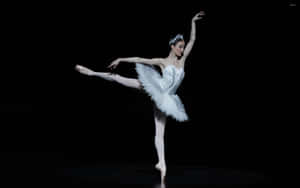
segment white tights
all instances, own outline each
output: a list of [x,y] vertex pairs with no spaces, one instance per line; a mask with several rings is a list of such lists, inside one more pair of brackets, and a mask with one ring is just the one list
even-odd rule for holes
[[161,171],[161,178],[163,179],[165,177],[166,173],[165,150],[164,152],[164,137],[166,122],[167,119],[165,114],[163,113],[154,105],[154,111],[155,129],[155,146],[157,151],[158,159],[159,160],[157,165],[156,166],[157,169]]
[[104,72],[97,72],[92,74],[95,76],[97,76],[110,81],[114,81],[124,86],[137,89],[142,89],[140,81],[138,79],[128,78],[121,76],[117,74],[113,74]]

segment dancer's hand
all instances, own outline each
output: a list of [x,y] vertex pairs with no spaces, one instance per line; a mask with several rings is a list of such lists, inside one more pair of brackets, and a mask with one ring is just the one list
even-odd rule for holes
[[107,68],[114,69],[119,65],[120,61],[121,60],[117,59],[113,61]]
[[75,71],[76,70],[81,73],[86,75],[91,76],[94,74],[94,71],[91,70],[80,65],[76,65],[75,67]]
[[201,11],[195,15],[192,19],[193,22],[197,20],[199,20],[203,18],[201,17],[205,15],[205,12],[203,11]]

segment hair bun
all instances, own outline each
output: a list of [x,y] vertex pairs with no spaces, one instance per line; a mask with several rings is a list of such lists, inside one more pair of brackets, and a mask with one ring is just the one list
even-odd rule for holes
[[169,41],[169,45],[172,46],[170,45],[177,44],[175,43],[181,40],[185,40],[183,38],[183,35],[181,34],[177,34],[176,36]]

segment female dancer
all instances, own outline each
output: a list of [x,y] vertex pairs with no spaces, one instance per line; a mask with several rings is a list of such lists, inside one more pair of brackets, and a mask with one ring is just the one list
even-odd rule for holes
[[[185,73],[184,70],[185,60],[190,53],[196,38],[196,27],[195,22],[201,19],[205,12],[201,11],[192,18],[190,39],[185,48],[185,43],[182,35],[179,34],[169,41],[171,49],[168,57],[164,58],[156,58],[148,59],[136,57],[126,58],[118,58],[107,67],[112,69],[116,68],[120,62],[125,62],[136,63],[136,70],[138,74],[138,79],[128,78],[108,72],[95,72],[89,69],[79,65],[76,65],[76,70],[83,74],[90,76],[97,76],[110,81],[113,81],[125,86],[145,91],[151,98],[154,102],[154,118],[156,130],[155,137],[155,146],[158,157],[158,162],[155,167],[160,170],[162,183],[166,175],[166,165],[164,151],[164,134],[167,116],[171,116],[178,121],[182,122],[189,119],[185,111],[184,106],[179,98],[175,93],[182,81]],[[162,72],[162,76],[155,70],[153,66],[159,66]]]

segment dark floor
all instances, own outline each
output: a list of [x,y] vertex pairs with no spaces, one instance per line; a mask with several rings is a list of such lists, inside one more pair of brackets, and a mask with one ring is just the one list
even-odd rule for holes
[[253,187],[261,185],[272,185],[272,178],[260,172],[234,169],[214,168],[201,166],[181,165],[169,165],[165,184],[160,186],[160,180],[159,171],[154,169],[153,165],[147,164],[135,164],[102,164],[81,166],[77,167],[61,168],[56,169],[55,184],[63,186],[82,187],[124,187],[128,186],[133,187],[150,187],[154,188],[159,187],[166,187],[170,188],[177,187],[230,187],[250,186]]

